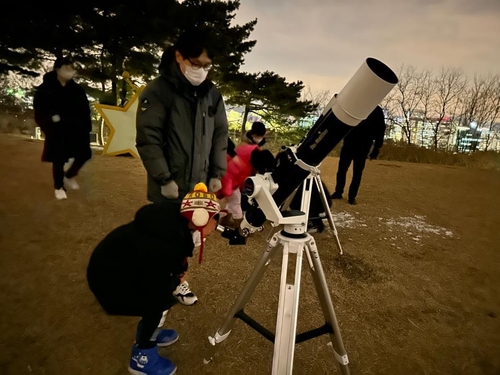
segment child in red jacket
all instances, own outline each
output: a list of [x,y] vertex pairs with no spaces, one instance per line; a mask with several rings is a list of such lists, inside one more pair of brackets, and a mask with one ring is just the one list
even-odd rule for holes
[[261,150],[258,145],[242,144],[235,148],[236,155],[232,158],[228,157],[227,170],[221,181],[223,186],[217,194],[218,199],[226,198],[226,209],[231,215],[234,220],[239,220],[243,218],[243,213],[241,207],[241,193],[240,189],[247,178],[258,173],[262,174],[274,170],[275,159],[272,153],[268,150]]

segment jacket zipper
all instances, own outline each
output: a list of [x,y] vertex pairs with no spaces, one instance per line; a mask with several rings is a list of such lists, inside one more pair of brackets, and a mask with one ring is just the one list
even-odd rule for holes
[[193,177],[194,157],[195,145],[196,125],[196,116],[198,105],[198,98],[197,93],[195,90],[193,95],[195,99],[196,106],[195,107],[196,109],[194,117],[194,124],[193,122],[192,127],[193,137],[191,147],[191,165],[190,172],[188,177],[188,181],[191,181]]
[[206,122],[205,124],[206,118],[206,114],[207,113],[203,112],[203,136],[205,136],[206,132]]

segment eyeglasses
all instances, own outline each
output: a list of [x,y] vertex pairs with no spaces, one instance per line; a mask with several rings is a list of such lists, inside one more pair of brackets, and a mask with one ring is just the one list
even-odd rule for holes
[[208,71],[212,68],[212,64],[211,63],[203,64],[193,62],[190,58],[186,58],[186,60],[188,60],[190,62],[191,66],[194,70],[198,70],[202,68],[206,71]]

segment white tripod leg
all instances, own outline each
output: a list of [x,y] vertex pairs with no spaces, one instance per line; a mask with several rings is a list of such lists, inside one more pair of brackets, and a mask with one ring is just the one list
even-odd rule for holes
[[345,349],[336,317],[332,301],[319,255],[314,238],[311,237],[310,240],[306,246],[306,252],[318,296],[325,320],[325,323],[331,327],[332,331],[330,335],[331,342],[328,344],[331,348],[337,361],[339,362],[342,374],[349,375],[350,373],[348,366],[349,363],[347,353]]
[[205,364],[211,361],[215,353],[217,344],[225,340],[229,335],[236,322],[238,312],[241,312],[250,299],[256,287],[262,278],[267,267],[271,260],[275,255],[279,247],[277,247],[279,239],[276,234],[269,242],[265,252],[261,257],[259,261],[231,309],[226,315],[222,324],[215,334],[208,338],[211,345],[211,348],[206,356],[204,360]]
[[321,180],[320,175],[315,175],[314,179],[321,198],[327,219],[335,237],[337,246],[339,251],[342,256],[343,250],[339,239],[338,234],[329,205],[327,200],[325,191]]
[[[275,340],[274,345],[274,352],[272,370],[272,375],[288,375],[292,374],[296,334],[300,288],[302,260],[304,249],[304,239],[296,240],[288,238],[284,239],[280,234],[280,238],[283,244],[283,257],[279,298]],[[296,255],[295,276],[293,283],[287,282],[287,275],[289,263],[289,256],[294,254]]]

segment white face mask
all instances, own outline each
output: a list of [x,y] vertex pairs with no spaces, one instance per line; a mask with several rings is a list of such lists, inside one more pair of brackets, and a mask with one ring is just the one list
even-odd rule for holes
[[76,74],[76,70],[68,66],[62,66],[58,71],[58,75],[64,80],[68,81],[74,78]]
[[253,137],[252,137],[255,143],[258,144],[264,139],[262,137],[258,137],[254,135]]
[[194,86],[198,86],[203,82],[204,82],[209,72],[202,68],[198,69],[194,69],[193,67],[186,65],[185,68],[185,72],[183,73],[188,81]]

